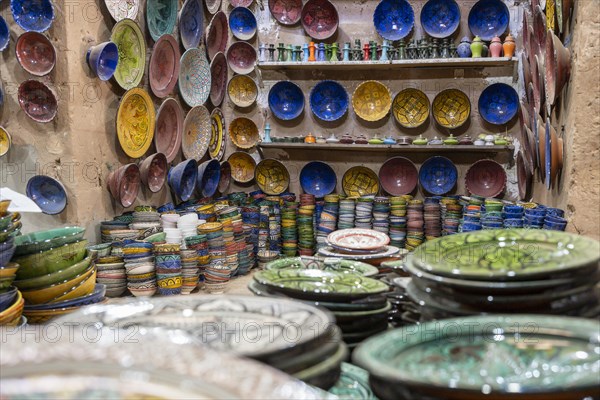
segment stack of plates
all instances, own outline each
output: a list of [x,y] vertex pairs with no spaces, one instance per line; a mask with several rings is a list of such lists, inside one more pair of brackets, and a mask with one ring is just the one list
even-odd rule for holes
[[500,201],[492,199],[486,199],[482,208],[481,221],[482,229],[499,229],[503,228],[504,223],[503,222],[502,209],[503,211],[503,203]]
[[303,256],[301,257],[283,258],[272,261],[265,265],[265,270],[274,270],[276,271],[286,269],[315,269],[336,272],[348,272],[355,273],[362,276],[371,277],[379,274],[379,269],[371,265],[358,261],[337,259],[335,258],[326,258]]
[[201,224],[207,222],[203,220],[199,220],[197,213],[193,212],[194,213],[183,214],[177,221],[177,228],[180,230],[182,238],[183,239],[190,236],[195,236],[197,233],[197,226]]
[[441,205],[442,233],[443,236],[450,235],[457,233],[459,228],[460,220],[462,216],[462,210],[463,208],[456,197],[445,197],[440,201]]
[[[281,251],[281,218],[279,200],[276,202],[269,206],[269,250],[274,251],[278,253]],[[266,198],[270,200],[270,197]],[[313,221],[313,226],[315,226],[314,223]]]
[[349,229],[354,227],[355,221],[355,198],[346,198],[340,200],[340,210],[338,222],[338,229]]
[[459,232],[470,232],[480,230],[482,229],[481,220],[481,209],[482,201],[474,196],[470,198],[461,198],[461,203],[463,203],[463,217],[460,224]]
[[[232,207],[224,207],[218,211],[218,220],[222,225],[223,239],[225,248],[226,264],[230,270],[231,276],[236,276],[240,267],[241,255],[240,251],[245,250],[245,240],[243,236],[243,222],[237,207],[230,206]],[[247,268],[247,254],[245,254],[246,258],[244,261],[246,263],[245,268]],[[243,270],[239,271],[244,273],[248,271]]]
[[371,389],[369,383],[369,373],[365,370],[355,365],[344,362],[341,367],[341,376],[337,383],[328,391],[341,399],[356,400],[377,400],[377,398]]
[[314,227],[315,196],[308,194],[300,194],[300,201],[299,214],[297,219],[299,236],[299,255],[312,256],[314,253],[315,244]]
[[102,221],[101,224],[101,241],[104,243],[108,243],[116,241],[120,241],[128,239],[137,239],[139,235],[139,231],[133,229],[129,229],[129,223],[121,221]]
[[260,205],[259,218],[258,248],[258,254],[265,251],[269,251],[268,247],[269,235],[269,206],[265,205]]
[[[181,275],[182,281],[181,294],[190,294],[198,285],[200,272],[199,267],[199,257],[196,249],[188,249],[180,250],[181,264]],[[198,235],[186,238],[186,245],[189,238],[196,238]]]
[[389,235],[391,240],[390,245],[403,249],[405,247],[407,222],[406,215],[406,210],[407,202],[405,198],[401,197],[390,197],[390,226]]
[[297,216],[298,206],[298,202],[286,202],[283,208],[281,217],[282,221],[282,229],[281,227],[283,243],[282,244],[282,255],[286,257],[293,257],[297,254],[298,248]]
[[[128,273],[122,256],[104,256],[96,259],[96,266],[98,271],[97,276],[97,283],[102,284],[106,286],[106,297],[118,297],[124,294],[128,286]],[[155,267],[152,263],[152,269]]]
[[339,195],[325,195],[323,208],[320,215],[319,222],[317,229],[317,250],[327,245],[326,239],[329,234],[336,230],[336,226],[339,213]]
[[202,224],[198,226],[198,233],[206,235],[208,241],[210,261],[205,270],[205,285],[208,291],[216,294],[224,292],[231,278],[231,270],[227,260],[225,245],[223,238],[223,224],[216,222]]
[[431,240],[441,236],[441,216],[440,199],[435,197],[425,198],[424,211],[424,220],[425,224],[424,226],[426,239]]
[[[197,258],[197,271],[196,287],[199,282],[204,282],[204,272],[210,261],[209,249],[207,235],[203,234],[199,234],[197,235],[186,238],[186,242],[187,248],[196,252]],[[188,278],[186,278],[184,273],[183,284],[183,289],[187,286],[192,286],[192,280],[188,272]]]
[[504,228],[523,228],[523,221],[524,207],[519,205],[503,205],[502,215]]
[[385,234],[389,234],[389,224],[390,202],[388,197],[382,197],[376,197],[374,202],[373,213],[373,229],[377,231],[381,232]]
[[133,221],[130,225],[130,228],[136,230],[143,231],[142,237],[146,237],[157,232],[161,226],[160,214],[153,207],[149,206],[138,206],[133,213]]
[[357,199],[355,211],[355,227],[363,229],[372,229],[372,216],[374,196],[363,196]]
[[424,217],[423,210],[424,208],[422,200],[410,200],[408,206],[408,210],[407,215],[408,219],[407,228],[407,236],[406,249],[410,251],[414,250],[417,247],[425,240],[424,227]]
[[[14,213],[3,215],[0,219],[0,325],[16,326],[21,324],[24,301],[22,295],[16,287],[11,286],[16,277],[17,272],[19,268],[19,264],[10,261],[17,249],[17,245],[20,244],[19,253],[25,254],[24,250],[28,248],[27,244],[33,247],[34,252],[46,238],[46,235],[34,234],[14,237],[16,229],[15,222],[20,218],[19,214]],[[2,201],[2,207],[8,207],[6,201]]]
[[[246,245],[251,247],[251,251],[249,255],[251,259],[251,268],[255,266],[256,262],[256,255],[258,251],[258,236],[259,232],[260,210],[259,206],[245,206],[241,207],[242,213],[243,228],[244,232]],[[295,223],[294,225],[294,232],[295,230]]]

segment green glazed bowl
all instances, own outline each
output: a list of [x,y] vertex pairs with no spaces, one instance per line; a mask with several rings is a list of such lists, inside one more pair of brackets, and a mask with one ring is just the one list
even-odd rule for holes
[[21,226],[22,228],[22,224],[20,221],[13,224],[9,224],[8,228],[1,231],[0,232],[0,242],[4,242],[5,241],[10,237],[15,237],[20,230]]
[[166,238],[166,233],[162,232],[157,232],[159,233],[156,233],[147,237],[146,237],[145,241],[149,242],[150,243],[157,243],[165,242]]
[[21,265],[17,273],[17,278],[21,280],[34,278],[49,274],[69,267],[76,263],[80,262],[85,257],[86,253],[87,240],[82,240],[77,242],[65,245],[52,249],[38,253],[21,257],[14,258],[13,261]]
[[40,288],[50,286],[57,283],[70,280],[86,270],[89,266],[92,260],[92,255],[88,252],[88,256],[81,261],[69,267],[50,274],[39,276],[35,278],[15,281],[14,284],[16,286],[21,290]]
[[96,257],[103,257],[107,256],[111,254],[112,247],[112,243],[102,243],[100,244],[93,245],[87,247],[88,250],[96,253]]
[[15,243],[17,247],[15,252],[15,256],[19,256],[37,253],[81,240],[85,232],[85,229],[80,227],[66,227],[62,228],[36,232],[21,236],[15,237]]
[[13,281],[14,281],[14,275],[13,277],[5,278],[0,279],[0,292],[2,292],[11,286]]

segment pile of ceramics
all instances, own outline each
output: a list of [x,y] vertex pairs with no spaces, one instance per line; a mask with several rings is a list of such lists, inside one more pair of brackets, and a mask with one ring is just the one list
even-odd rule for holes
[[270,251],[269,248],[269,207],[265,205],[261,205],[259,209],[259,217],[258,240],[258,252],[265,251]]
[[[329,234],[336,230],[336,224],[339,212],[339,195],[325,195],[323,208],[320,214],[319,222],[317,228],[317,235],[316,239],[317,243],[317,250],[327,245],[326,239]],[[294,256],[297,254],[289,254],[287,256]]]
[[382,233],[389,234],[389,227],[390,223],[389,219],[390,213],[390,201],[388,197],[380,196],[374,198],[373,215],[373,229]]
[[133,220],[129,227],[134,230],[143,231],[147,234],[151,234],[157,232],[161,226],[161,222],[160,215],[154,207],[138,206],[133,213]]
[[407,211],[407,200],[402,197],[390,197],[390,216],[389,227],[390,245],[400,248],[405,248],[406,239],[407,217],[406,219]]
[[298,203],[286,203],[281,212],[281,219],[282,249],[282,255],[285,257],[292,256],[292,257],[296,255],[298,250],[298,240],[297,221]]
[[313,255],[316,242],[314,234],[314,222],[315,199],[314,195],[306,194],[302,194],[300,197],[300,203],[297,220],[299,242],[298,243],[298,251],[300,255],[311,256]]
[[[0,221],[0,325],[5,325],[12,326],[21,325],[26,319],[22,317],[24,302],[22,295],[16,287],[12,285],[20,265],[10,261],[16,249],[15,240],[13,236],[17,224],[20,217],[18,214],[8,213],[4,209]],[[7,210],[9,203],[3,205]]]
[[123,221],[115,220],[113,221],[105,221],[101,222],[100,231],[101,229],[101,239],[102,243],[109,243],[117,241],[121,241],[130,239],[133,240],[138,239],[140,235],[140,231],[133,229],[129,229],[129,223]]
[[96,282],[105,286],[106,288],[106,297],[118,297],[124,294],[128,288],[128,275],[123,258],[120,256],[104,256],[96,259],[95,263],[98,271],[97,273]]
[[279,253],[272,251],[267,250],[263,250],[258,252],[257,256],[258,262],[258,268],[260,269],[264,269],[268,263],[274,261],[280,257]]
[[218,210],[218,222],[222,224],[223,240],[225,248],[226,262],[232,277],[239,273],[246,274],[250,267],[250,260],[249,255],[246,249],[242,218],[237,207],[231,206],[227,206]]
[[459,228],[459,232],[469,232],[483,229],[482,228],[481,223],[481,207],[484,199],[474,196],[466,199],[461,197],[461,202],[463,209],[463,216],[460,222]]
[[356,228],[365,229],[371,229],[372,225],[372,216],[374,196],[363,196],[357,199],[355,211],[355,222],[354,224]]
[[[180,244],[164,243],[166,244],[156,244],[152,247],[156,270],[156,276],[157,294],[165,296],[181,294],[182,290],[182,267],[180,249]],[[193,254],[196,252],[192,250]]]
[[[281,216],[280,211],[279,200],[277,199],[268,207],[269,213],[268,225],[269,229],[269,244],[268,249],[272,251],[281,252]],[[317,216],[313,213],[313,219]]]
[[503,203],[499,201],[485,200],[485,201],[481,209],[481,225],[482,229],[501,229],[503,226],[503,216],[502,218]]
[[425,232],[425,236],[427,240],[431,240],[437,237],[441,237],[441,209],[439,199],[434,197],[430,197],[425,199],[424,206],[424,219],[425,223],[424,228]]
[[527,228],[537,229],[556,230],[563,231],[566,229],[567,221],[564,217],[564,211],[556,208],[549,208],[539,204],[536,208],[528,208],[524,210],[523,226]]
[[195,251],[195,266],[191,252],[182,262],[182,293],[187,294],[191,293],[198,285],[199,283],[204,281],[204,271],[210,260],[207,236],[198,234],[185,239],[187,249]]
[[337,225],[338,229],[346,229],[353,228],[355,223],[355,199],[351,198],[345,198],[340,200],[340,209],[338,223]]
[[123,258],[127,276],[127,286],[130,292],[136,296],[148,296],[153,295],[156,291],[156,282],[155,259],[153,253],[153,244],[148,242],[134,241],[123,246]]
[[209,264],[205,267],[204,276],[205,287],[209,293],[214,294],[223,293],[228,285],[231,277],[231,269],[227,261],[224,238],[223,237],[223,224],[216,222],[210,222],[198,226],[197,230],[199,235],[206,235],[208,242],[208,252],[210,259]]
[[462,216],[463,206],[459,203],[458,198],[445,197],[440,200],[440,205],[442,224],[442,236],[451,235],[457,233],[460,225],[460,220]]
[[181,264],[181,269],[180,271],[182,283],[180,294],[189,294],[198,287],[199,278],[198,255],[196,249],[182,249],[180,252]]
[[411,251],[420,245],[425,240],[424,225],[424,206],[422,200],[410,200],[408,203],[407,219],[408,217],[407,230],[406,250]]

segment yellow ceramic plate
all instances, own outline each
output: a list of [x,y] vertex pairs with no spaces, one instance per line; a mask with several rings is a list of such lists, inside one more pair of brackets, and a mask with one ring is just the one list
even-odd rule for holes
[[117,83],[125,90],[131,89],[139,85],[144,75],[146,60],[146,45],[143,33],[137,23],[130,19],[123,19],[116,24],[112,30],[111,39],[118,47],[119,51],[119,61],[114,76]]
[[261,190],[268,195],[278,195],[284,192],[288,188],[290,181],[290,176],[286,167],[279,161],[272,159],[264,159],[256,167],[254,175],[255,180]]
[[1,125],[0,128],[0,156],[4,156],[9,150],[12,142],[10,134]]
[[397,122],[402,126],[408,128],[415,128],[421,126],[427,119],[430,113],[430,105],[429,100],[423,92],[417,89],[412,88],[408,88],[398,93],[395,98],[393,104],[393,114]]
[[243,117],[239,117],[232,121],[229,127],[229,134],[232,141],[236,146],[242,149],[249,149],[255,146],[260,140],[258,129],[255,123],[250,119]]
[[457,89],[448,89],[439,93],[435,98],[433,104],[433,114],[436,121],[444,128],[457,128],[463,125],[469,118],[471,110],[471,105],[469,99],[465,93]]
[[230,99],[234,105],[241,108],[245,108],[251,106],[256,101],[258,94],[258,89],[254,80],[245,75],[235,75],[229,82],[227,91]]
[[376,121],[380,120],[386,116],[390,110],[392,102],[391,94],[388,88],[378,81],[367,81],[360,84],[354,92],[352,98],[352,103],[355,113],[362,119],[366,121]]
[[254,172],[256,165],[255,160],[248,153],[242,152],[235,152],[229,156],[228,161],[231,167],[231,176],[234,181],[240,183],[247,183],[251,181],[254,177]]
[[349,169],[344,175],[342,181],[342,188],[347,196],[356,197],[378,194],[379,190],[379,180],[377,174],[369,168],[361,166],[356,166]]
[[206,107],[200,105],[191,109],[185,118],[182,141],[182,150],[185,158],[188,159],[194,158],[197,162],[206,154],[212,134],[211,116]]
[[220,108],[215,108],[211,114],[211,125],[212,129],[211,136],[208,149],[211,159],[215,159],[220,161],[223,157],[226,149],[225,130],[225,120],[222,112]]
[[120,104],[117,116],[117,132],[119,141],[122,148],[127,155],[133,158],[138,158],[144,155],[151,145],[154,136],[155,124],[155,110],[152,100],[146,90],[139,88],[134,88],[125,93]]

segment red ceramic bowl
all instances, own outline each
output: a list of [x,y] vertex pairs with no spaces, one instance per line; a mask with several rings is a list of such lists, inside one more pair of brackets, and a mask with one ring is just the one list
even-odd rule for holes
[[529,192],[531,181],[532,174],[522,153],[523,152],[519,152],[517,156],[517,160],[516,164],[517,170],[518,184],[519,196],[520,200],[527,201],[528,199],[527,197]]
[[23,34],[18,38],[16,45],[16,56],[19,63],[25,70],[33,75],[42,76],[49,74],[56,64],[56,52],[54,47],[48,38],[44,35],[40,33],[31,31]]
[[546,101],[552,106],[569,79],[571,70],[571,57],[570,52],[553,32],[548,30],[545,48],[545,72],[546,94]]
[[228,161],[224,161],[221,165],[221,173],[219,182],[218,187],[218,191],[222,194],[226,192],[226,191],[229,187],[231,180],[231,167]]
[[465,177],[465,184],[469,193],[485,197],[495,197],[502,193],[506,185],[507,177],[504,168],[498,163],[492,160],[484,159],[485,160],[480,160],[471,165]]
[[239,41],[232,44],[227,51],[227,60],[230,67],[235,73],[243,75],[251,73],[254,69],[257,57],[256,51],[254,47],[248,43],[243,41]]
[[142,183],[149,188],[151,192],[155,193],[161,190],[165,183],[168,169],[166,156],[162,153],[155,153],[144,160],[140,166],[140,176]]
[[224,53],[220,52],[215,55],[210,65],[211,71],[211,86],[210,99],[213,105],[218,107],[222,102],[224,98],[226,90],[228,78],[228,71],[227,60]]
[[21,108],[30,118],[37,122],[45,123],[50,122],[56,117],[58,107],[57,99],[52,90],[42,82],[34,80],[27,80],[20,85],[18,91],[18,101]]
[[162,104],[157,113],[154,141],[157,152],[165,154],[168,163],[174,160],[181,146],[184,120],[184,113],[179,103],[174,98],[167,98]]
[[140,177],[140,171],[137,165],[132,163],[121,167],[117,177],[118,181],[120,203],[125,208],[131,206],[135,201],[139,192],[141,182]]
[[302,0],[269,0],[268,5],[271,14],[280,24],[285,25],[293,25],[299,22],[301,17],[302,9]]
[[339,21],[339,17],[335,7],[329,0],[309,0],[304,6],[302,10],[301,17],[302,25],[306,33],[312,38],[318,40],[324,40],[329,38],[334,35],[338,27]]
[[170,94],[174,89],[178,79],[180,67],[180,62],[181,56],[178,44],[173,35],[165,34],[159,38],[155,45],[151,56],[149,68],[149,80],[152,91],[158,98],[163,98]]
[[227,47],[229,32],[227,17],[223,11],[218,11],[213,17],[207,30],[206,38],[207,50],[210,61],[220,52],[225,52]]
[[404,157],[394,157],[387,160],[381,167],[379,173],[379,180],[384,190],[392,196],[398,196],[408,194],[414,191],[418,182],[418,171],[415,165],[408,159]]

